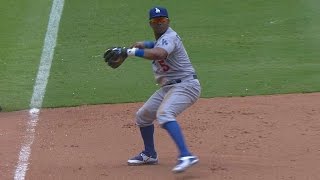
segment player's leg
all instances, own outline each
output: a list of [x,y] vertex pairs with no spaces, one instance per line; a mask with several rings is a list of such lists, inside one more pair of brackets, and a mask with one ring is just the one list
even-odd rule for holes
[[172,170],[175,172],[181,172],[192,165],[198,162],[198,158],[191,153],[188,149],[181,129],[177,121],[176,120],[176,116],[182,112],[196,102],[200,95],[201,90],[200,85],[198,81],[193,81],[188,84],[185,83],[177,85],[171,88],[165,96],[163,101],[158,110],[157,114],[157,118],[162,127],[167,130],[171,137],[174,141],[179,151],[179,155],[178,162],[177,166]]
[[166,94],[161,104],[157,113],[157,118],[162,127],[167,130],[170,135],[175,142],[180,152],[180,157],[191,155],[191,154],[185,144],[184,138],[180,127],[177,121],[176,122],[176,117],[185,110],[196,102],[200,95],[201,90],[200,85],[198,81],[191,81],[193,82],[188,84],[186,83],[177,85],[171,88]]
[[159,90],[154,93],[142,107],[137,111],[136,116],[136,123],[140,130],[140,133],[143,140],[144,146],[144,151],[143,151],[138,155],[128,160],[128,164],[131,165],[152,164],[156,164],[158,161],[158,156],[155,149],[154,142],[154,125],[153,123],[156,118],[156,113],[163,99],[162,90]]

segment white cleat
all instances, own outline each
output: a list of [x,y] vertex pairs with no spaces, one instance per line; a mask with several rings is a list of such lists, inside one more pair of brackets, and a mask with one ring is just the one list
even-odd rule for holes
[[188,168],[195,164],[199,161],[198,157],[194,156],[183,156],[185,157],[178,158],[178,162],[177,165],[171,170],[175,173],[179,173],[184,171]]

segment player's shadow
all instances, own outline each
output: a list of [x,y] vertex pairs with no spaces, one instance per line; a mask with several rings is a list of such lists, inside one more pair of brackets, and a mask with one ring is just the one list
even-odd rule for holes
[[188,174],[182,174],[180,175],[176,175],[175,180],[189,180],[202,179],[200,178],[202,177]]

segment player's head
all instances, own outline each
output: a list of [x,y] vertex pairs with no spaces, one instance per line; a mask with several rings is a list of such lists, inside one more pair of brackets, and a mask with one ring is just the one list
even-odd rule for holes
[[152,28],[156,34],[162,34],[168,29],[169,25],[169,18],[167,9],[163,7],[157,6],[152,8],[149,11],[149,23]]
[[163,7],[158,6],[151,8],[149,11],[149,20],[154,19],[152,18],[163,17],[169,18],[167,9]]

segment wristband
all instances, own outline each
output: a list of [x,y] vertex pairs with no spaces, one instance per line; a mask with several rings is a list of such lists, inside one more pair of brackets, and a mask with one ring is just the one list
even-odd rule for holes
[[127,49],[127,52],[128,56],[133,56],[144,57],[144,50],[143,49],[135,48],[130,48],[132,49]]
[[137,49],[135,52],[135,56],[142,57],[144,57],[144,50],[142,49]]
[[150,48],[154,48],[154,42],[152,41],[144,41],[143,44],[144,42],[144,47],[147,48],[152,49]]

